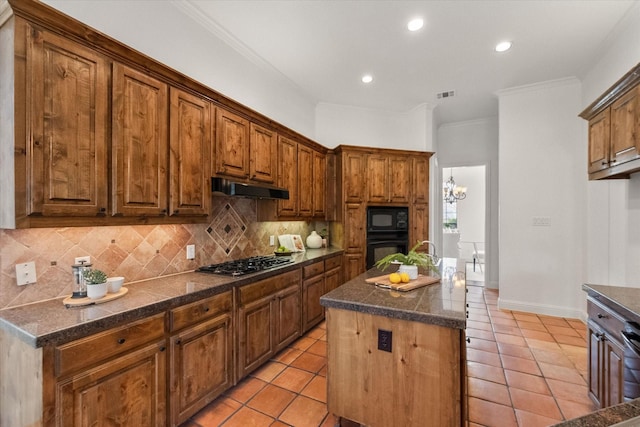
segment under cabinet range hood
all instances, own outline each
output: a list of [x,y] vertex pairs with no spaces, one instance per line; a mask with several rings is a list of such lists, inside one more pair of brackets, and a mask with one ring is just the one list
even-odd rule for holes
[[234,196],[249,197],[265,199],[289,199],[289,190],[281,188],[263,185],[252,184],[234,181],[223,178],[216,177],[212,177],[212,190],[213,194],[217,194],[229,196]]

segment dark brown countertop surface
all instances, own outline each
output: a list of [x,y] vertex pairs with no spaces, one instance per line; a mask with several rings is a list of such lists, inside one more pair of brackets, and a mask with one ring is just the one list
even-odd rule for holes
[[424,286],[408,292],[398,292],[381,288],[365,282],[366,279],[394,272],[391,267],[385,272],[373,268],[351,280],[338,288],[321,297],[321,304],[326,307],[342,309],[405,320],[414,321],[459,329],[466,329],[466,288],[463,275],[460,275],[460,281],[452,280],[451,276],[456,270],[464,271],[463,263],[461,268],[456,259],[443,259],[441,267],[441,281],[435,284]]
[[292,255],[293,263],[269,270],[237,277],[233,277],[194,272],[188,272],[136,282],[124,283],[129,292],[122,297],[105,303],[79,307],[65,308],[61,298],[0,310],[0,328],[18,337],[23,341],[36,348],[51,344],[58,344],[70,341],[165,311],[169,309],[221,293],[233,288],[251,283],[299,268],[303,266],[343,252],[341,249],[331,248],[309,249],[305,252]]

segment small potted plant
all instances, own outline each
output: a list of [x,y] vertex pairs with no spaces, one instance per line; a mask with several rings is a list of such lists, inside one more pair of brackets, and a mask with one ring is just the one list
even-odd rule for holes
[[380,269],[384,271],[391,264],[401,264],[398,270],[399,273],[406,272],[412,280],[418,278],[418,267],[421,267],[428,271],[432,271],[438,274],[438,269],[434,263],[431,255],[426,253],[416,252],[416,250],[423,244],[419,241],[407,254],[399,253],[390,254],[379,260],[375,265]]
[[96,299],[101,298],[105,296],[107,292],[107,275],[103,271],[96,269],[91,269],[84,274],[84,279],[87,286],[87,296],[92,299]]

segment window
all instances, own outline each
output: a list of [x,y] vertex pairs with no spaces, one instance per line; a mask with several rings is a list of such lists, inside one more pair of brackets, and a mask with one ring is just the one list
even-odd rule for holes
[[457,219],[457,202],[449,203],[444,201],[443,206],[443,228],[445,229],[454,230],[458,228]]

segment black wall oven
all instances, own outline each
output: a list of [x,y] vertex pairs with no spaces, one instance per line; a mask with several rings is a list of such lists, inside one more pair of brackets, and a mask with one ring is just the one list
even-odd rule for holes
[[409,228],[408,213],[408,207],[372,207],[367,207],[367,269],[372,268],[377,261],[390,254],[398,252],[406,253],[408,249],[408,232]]

